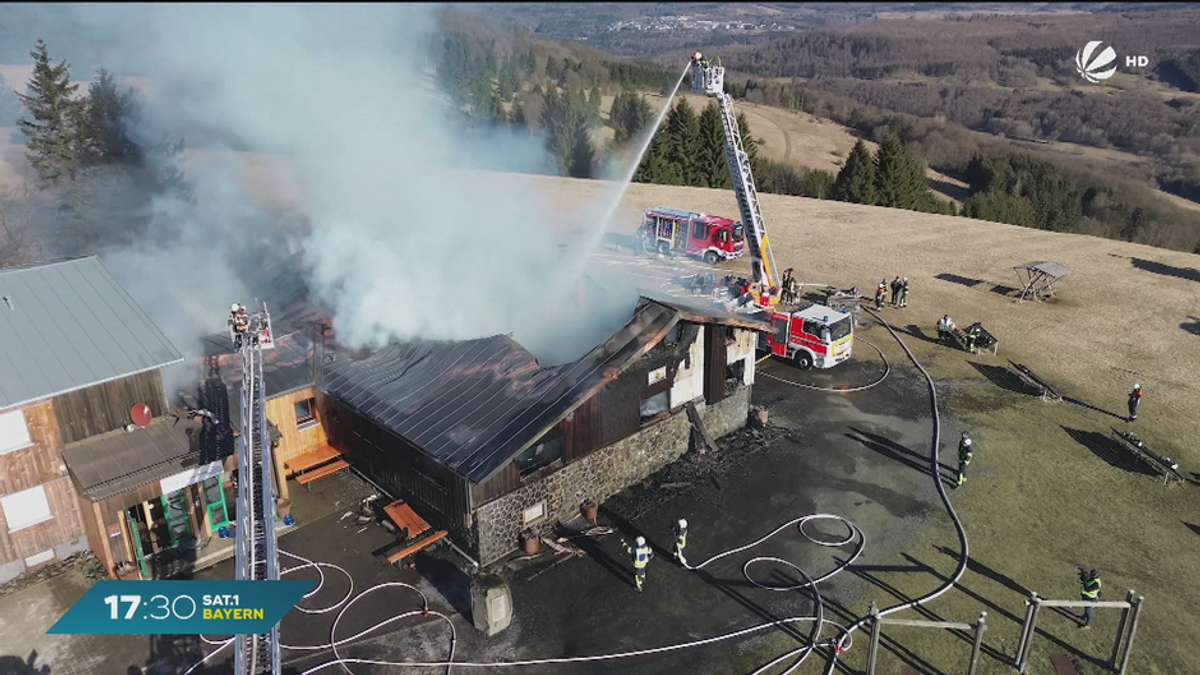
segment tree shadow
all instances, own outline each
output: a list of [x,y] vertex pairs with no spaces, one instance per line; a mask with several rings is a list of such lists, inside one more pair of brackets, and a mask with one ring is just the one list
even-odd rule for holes
[[1101,433],[1059,426],[1074,440],[1088,449],[1094,454],[1115,468],[1137,474],[1149,476],[1157,476],[1158,472],[1148,465],[1141,458],[1136,456],[1110,437]]
[[933,178],[927,178],[927,183],[931,189],[960,202],[964,201],[969,196],[968,189],[945,180]]
[[[882,436],[863,431],[854,427],[850,427],[850,433],[845,434],[846,437],[862,444],[869,449],[883,456],[901,463],[930,477],[931,471],[928,456],[918,453]],[[939,468],[955,476],[958,468],[939,462]],[[946,475],[938,476],[948,485],[954,482]]]
[[1134,257],[1130,257],[1131,263],[1135,268],[1145,271],[1157,274],[1196,282],[1200,282],[1200,270],[1193,268],[1178,267],[1150,260]]
[[6,655],[0,656],[0,674],[7,675],[50,675],[52,671],[50,665],[37,663],[39,656],[37,651],[33,650],[25,659],[14,655]]
[[1200,318],[1192,316],[1188,316],[1189,321],[1186,321],[1180,324],[1180,328],[1189,333],[1200,336]]
[[1185,521],[1181,521],[1184,525],[1196,535],[1200,535],[1200,525],[1189,523]]
[[970,288],[978,285],[984,283],[982,280],[948,273],[941,273],[934,276],[934,278],[952,283],[958,284]]
[[[989,623],[994,622],[997,617],[1002,617],[1019,626],[1023,625],[1025,618],[1006,609],[962,584],[960,579],[953,587],[969,598],[985,606],[989,611]],[[1036,633],[1075,657],[1099,667],[1107,667],[1107,661],[1085,654],[1061,639],[1047,632],[1044,627],[1038,626]],[[983,652],[1009,665],[1015,665],[1015,655],[1010,655],[985,646]],[[926,564],[927,571],[942,583],[949,583],[949,578]],[[1077,623],[1080,619],[1059,607],[1059,613]],[[925,565],[921,561],[907,554],[901,554],[905,559],[916,565]],[[971,638],[969,633],[955,632],[967,639]],[[923,609],[917,610],[934,617],[931,611]]]
[[985,364],[972,361],[967,361],[970,365],[991,382],[1001,388],[1014,393],[1037,396],[1042,393],[1034,389],[1017,375],[1006,367]]

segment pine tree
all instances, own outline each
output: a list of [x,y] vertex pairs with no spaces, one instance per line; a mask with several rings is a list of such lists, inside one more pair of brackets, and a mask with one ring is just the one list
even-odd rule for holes
[[592,116],[598,124],[601,119],[601,113],[603,93],[598,86],[593,86],[588,95],[588,102]]
[[576,113],[574,123],[574,130],[569,163],[567,171],[569,176],[577,178],[588,178],[592,176],[593,165],[595,158],[595,149],[590,134],[588,117]]
[[641,163],[634,175],[634,182],[679,185],[683,184],[683,177],[678,166],[668,160],[672,138],[666,129],[659,129],[651,139]]
[[876,179],[876,167],[874,159],[862,140],[857,141],[837,177],[831,192],[831,197],[837,200],[870,205],[876,203],[875,183]]
[[670,137],[670,145],[666,158],[668,162],[678,167],[684,185],[699,185],[698,177],[700,138],[699,121],[694,109],[686,98],[681,98],[667,115],[665,122],[666,130]]
[[45,42],[39,39],[34,50],[30,53],[34,60],[34,70],[28,85],[29,94],[17,95],[33,120],[27,119],[23,116],[16,123],[27,139],[27,156],[31,165],[38,173],[40,183],[47,185],[73,178],[80,167],[81,155],[79,128],[84,105],[73,97],[79,85],[70,82],[69,65],[64,61],[52,66]]
[[523,107],[518,102],[513,105],[509,115],[509,126],[515,131],[528,131],[528,124]]
[[914,210],[921,204],[929,189],[924,180],[923,167],[895,133],[889,132],[882,139],[876,157],[876,184],[877,204],[881,206]]
[[80,146],[83,164],[89,165],[122,162],[140,166],[143,160],[141,147],[131,140],[128,134],[134,111],[131,91],[120,92],[114,77],[104,68],[98,71],[96,80],[90,83],[84,107],[80,135]]
[[621,91],[614,100],[610,113],[610,122],[614,129],[614,143],[619,146],[640,136],[645,127],[649,124],[652,113],[649,103],[643,96],[632,91]]
[[518,91],[520,84],[517,68],[512,58],[505,60],[498,77],[498,93],[502,101],[506,102],[510,101],[513,95]]
[[699,119],[700,142],[698,175],[700,185],[715,188],[731,188],[731,182],[725,152],[726,141],[720,112],[715,101],[710,101],[701,113]]

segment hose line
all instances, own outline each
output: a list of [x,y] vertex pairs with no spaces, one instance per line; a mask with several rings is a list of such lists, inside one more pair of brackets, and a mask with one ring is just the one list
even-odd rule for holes
[[[326,584],[325,568],[346,575],[350,587],[338,602],[323,608],[303,608],[297,602],[296,609],[307,614],[322,614],[337,611],[327,643],[318,645],[279,645],[284,650],[307,652],[331,650],[334,658],[303,671],[299,675],[310,675],[336,666],[349,675],[354,675],[348,666],[352,664],[410,668],[445,668],[447,675],[455,668],[503,668],[605,661],[675,652],[723,642],[777,627],[812,622],[806,643],[787,651],[755,670],[749,675],[761,675],[769,669],[790,659],[796,659],[780,675],[792,674],[818,647],[828,647],[831,653],[826,675],[831,675],[836,667],[839,654],[853,647],[853,634],[871,619],[867,616],[846,627],[825,618],[824,605],[818,586],[849,567],[861,556],[866,544],[864,532],[846,518],[833,514],[811,514],[787,521],[762,537],[741,546],[718,553],[696,565],[682,564],[687,570],[697,571],[719,560],[750,550],[794,526],[801,537],[818,546],[837,548],[853,544],[854,550],[847,560],[815,578],[795,563],[774,556],[758,556],[748,559],[742,566],[742,574],[752,586],[769,591],[810,591],[814,603],[813,614],[779,619],[711,637],[638,650],[572,657],[557,657],[498,662],[456,662],[457,633],[449,616],[429,608],[428,599],[417,587],[399,582],[387,582],[368,588],[351,599],[354,592],[353,578],[345,569],[331,563],[313,561],[280,548],[280,553],[302,563],[281,571],[281,577],[310,567],[318,571],[318,583],[301,601],[314,597]],[[396,622],[411,617],[434,617],[450,626],[450,643],[446,660],[425,662],[354,658],[342,656],[338,648]],[[949,501],[939,470],[940,422],[935,385],[931,377],[891,326],[873,311],[866,308],[898,342],[929,384],[934,425],[931,443],[931,466],[939,496],[954,523],[962,549],[958,567],[951,579],[934,591],[914,600],[882,610],[879,617],[919,606],[940,596],[952,588],[965,573],[968,557],[968,545],[965,529]],[[401,587],[420,596],[420,608],[399,613],[348,637],[337,638],[337,627],[350,609],[367,595]],[[764,562],[792,567],[803,580],[793,584],[772,585],[757,581],[751,574],[752,567]],[[805,531],[805,524],[833,520],[846,526],[846,535],[840,539],[830,540],[818,539]],[[890,374],[891,368],[879,347],[869,342],[884,360],[885,372],[876,382],[851,389],[831,389],[787,382],[800,387],[849,393],[875,387]],[[188,675],[235,642],[233,637],[213,641],[200,635],[204,644],[219,646],[183,674]],[[821,641],[826,624],[837,629],[836,635]]]

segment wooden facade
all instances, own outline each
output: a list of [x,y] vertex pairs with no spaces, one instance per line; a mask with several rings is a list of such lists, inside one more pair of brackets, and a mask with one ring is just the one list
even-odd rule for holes
[[[290,493],[283,467],[285,462],[329,444],[325,424],[326,415],[322,410],[316,387],[307,387],[266,400],[266,415],[268,420],[277,427],[280,433],[280,440],[274,450],[274,456],[277,485],[280,498],[290,498]],[[303,421],[297,419],[296,405],[307,400],[312,400],[313,420]]]
[[707,404],[713,405],[725,399],[726,364],[728,359],[727,344],[729,329],[725,326],[713,324],[704,325],[704,345],[705,353],[704,360],[706,367],[703,374],[704,380],[704,397]]
[[84,534],[84,526],[75,491],[61,456],[63,444],[52,400],[24,406],[23,411],[32,445],[0,456],[0,496],[5,496],[41,485],[45,491],[52,519],[10,533],[5,516],[0,508],[0,563],[26,558],[76,539]]
[[53,402],[63,443],[68,444],[107,432],[122,428],[131,423],[130,411],[136,403],[146,403],[155,417],[163,416],[169,411],[159,370],[152,370],[54,397]]

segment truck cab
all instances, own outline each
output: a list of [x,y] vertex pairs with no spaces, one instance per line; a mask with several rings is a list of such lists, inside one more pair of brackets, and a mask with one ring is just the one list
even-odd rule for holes
[[745,249],[745,232],[741,223],[727,218],[668,207],[645,210],[643,221],[636,235],[646,252],[666,255],[681,254],[701,259],[711,264],[741,257]]
[[853,342],[853,317],[845,310],[837,310],[807,301],[791,307],[780,307],[769,314],[774,330],[770,333],[760,333],[758,350],[790,361],[803,370],[815,368],[827,369],[849,359],[851,355]]

